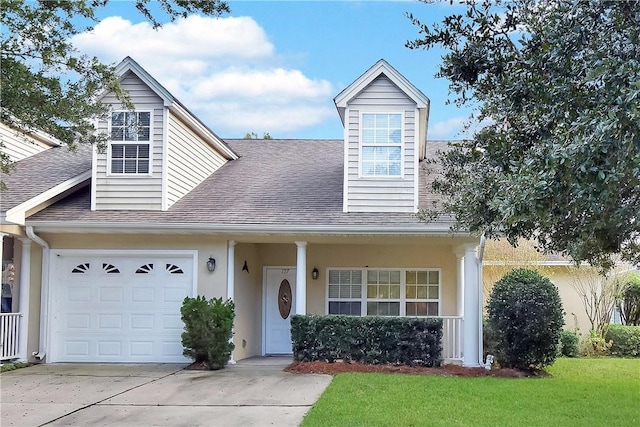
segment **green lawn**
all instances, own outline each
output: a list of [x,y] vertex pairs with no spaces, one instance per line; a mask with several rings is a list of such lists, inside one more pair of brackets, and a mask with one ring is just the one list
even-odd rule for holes
[[471,378],[390,374],[370,374],[350,373],[337,375],[328,388],[304,419],[302,426],[524,426],[549,426],[553,427],[576,426],[640,426],[640,359],[573,359],[561,358],[546,370],[551,376],[545,378],[507,379],[489,377]]

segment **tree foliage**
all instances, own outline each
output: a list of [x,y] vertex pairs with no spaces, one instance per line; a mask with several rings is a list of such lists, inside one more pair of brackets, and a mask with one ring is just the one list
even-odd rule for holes
[[[78,143],[103,143],[108,136],[95,132],[93,121],[106,113],[108,107],[100,102],[98,95],[104,90],[114,91],[125,106],[131,107],[125,94],[120,87],[112,65],[101,63],[97,58],[83,55],[69,43],[72,36],[91,29],[91,25],[97,22],[96,12],[108,4],[110,0],[68,0],[62,1],[40,0],[35,1],[3,0],[0,4],[0,19],[2,23],[0,77],[0,87],[2,102],[0,113],[1,121],[27,134],[36,130],[43,131],[74,147]],[[206,15],[217,16],[230,10],[225,1],[217,0],[160,0],[154,3],[154,11],[150,7],[150,0],[135,0],[135,8],[149,20],[156,29],[165,20],[172,20],[198,12]],[[8,173],[10,164],[8,157],[2,154],[0,146],[0,168],[3,173]]]
[[406,43],[411,49],[441,47],[446,49],[437,76],[448,78],[455,104],[475,106],[479,129],[473,138],[456,144],[439,159],[443,169],[433,185],[434,190],[444,196],[443,204],[423,213],[425,220],[445,212],[456,214],[457,227],[493,237],[506,236],[513,245],[520,238],[536,238],[541,249],[571,256],[576,261],[586,261],[606,271],[612,267],[616,253],[631,262],[640,263],[640,76],[640,0],[571,0],[555,1],[513,0],[507,2],[464,0],[465,12],[448,16],[440,23],[429,26],[410,14],[410,19],[419,28],[420,38]]
[[622,320],[625,325],[636,326],[640,326],[640,273],[629,273],[624,281],[624,289],[621,297],[618,301],[617,304]]

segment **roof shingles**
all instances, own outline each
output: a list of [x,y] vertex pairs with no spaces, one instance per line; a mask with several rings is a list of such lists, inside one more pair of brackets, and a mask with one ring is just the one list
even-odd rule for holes
[[[166,211],[90,211],[90,192],[86,189],[53,205],[29,218],[30,221],[51,221],[135,223],[199,224],[260,225],[381,225],[420,225],[414,215],[409,213],[346,213],[342,212],[343,200],[343,140],[226,140],[227,144],[240,155],[239,159],[228,162]],[[420,199],[425,201],[434,199],[427,192],[427,176],[422,170]],[[450,221],[446,217],[440,221],[440,226],[448,226]]]
[[82,145],[75,151],[71,151],[66,147],[54,147],[19,161],[15,163],[15,167],[10,174],[2,174],[1,179],[8,188],[0,193],[1,209],[4,212],[46,191],[91,169],[91,158],[92,146]]

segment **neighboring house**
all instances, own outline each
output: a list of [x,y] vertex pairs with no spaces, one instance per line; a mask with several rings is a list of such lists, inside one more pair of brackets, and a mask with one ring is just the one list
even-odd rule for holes
[[[533,269],[549,279],[557,287],[562,302],[565,325],[564,329],[577,332],[583,336],[588,336],[591,329],[591,325],[582,297],[587,296],[590,302],[587,306],[591,308],[595,299],[602,294],[602,287],[606,280],[602,277],[597,269],[586,265],[578,267],[568,258],[555,254],[543,254],[536,251],[534,241],[521,241],[516,249],[505,240],[487,242],[483,262],[483,278],[485,303],[488,298],[494,283],[510,271],[519,268]],[[621,277],[630,272],[634,271],[634,266],[619,261],[608,274],[609,286],[617,277]],[[617,321],[612,317],[612,323]]]
[[8,156],[11,161],[14,162],[24,159],[52,147],[60,147],[62,144],[59,140],[41,132],[32,132],[29,136],[14,129],[1,122],[0,123],[0,144],[2,148],[2,153]]
[[[422,223],[413,214],[438,199],[428,192],[428,178],[422,163],[446,144],[426,140],[429,99],[382,59],[334,98],[344,129],[344,140],[221,140],[132,59],[126,58],[117,68],[123,86],[129,91],[136,111],[124,111],[109,93],[102,98],[113,107],[110,119],[98,124],[113,137],[104,153],[86,147],[73,154],[58,146],[17,162],[15,172],[3,178],[9,190],[2,194],[2,234],[11,247],[17,271],[19,320],[18,357],[56,362],[182,362],[180,305],[185,296],[232,297],[236,306],[234,359],[259,355],[291,353],[289,316],[293,313],[444,317],[444,357],[471,366],[481,365],[481,295],[478,237],[450,232],[451,220]],[[278,292],[291,293],[291,313],[279,311]]]

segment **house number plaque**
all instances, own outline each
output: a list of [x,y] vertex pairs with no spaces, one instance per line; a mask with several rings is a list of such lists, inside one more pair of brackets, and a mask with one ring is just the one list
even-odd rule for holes
[[291,310],[292,300],[292,293],[290,283],[285,278],[281,283],[279,287],[278,296],[278,307],[280,315],[284,319],[288,318]]

